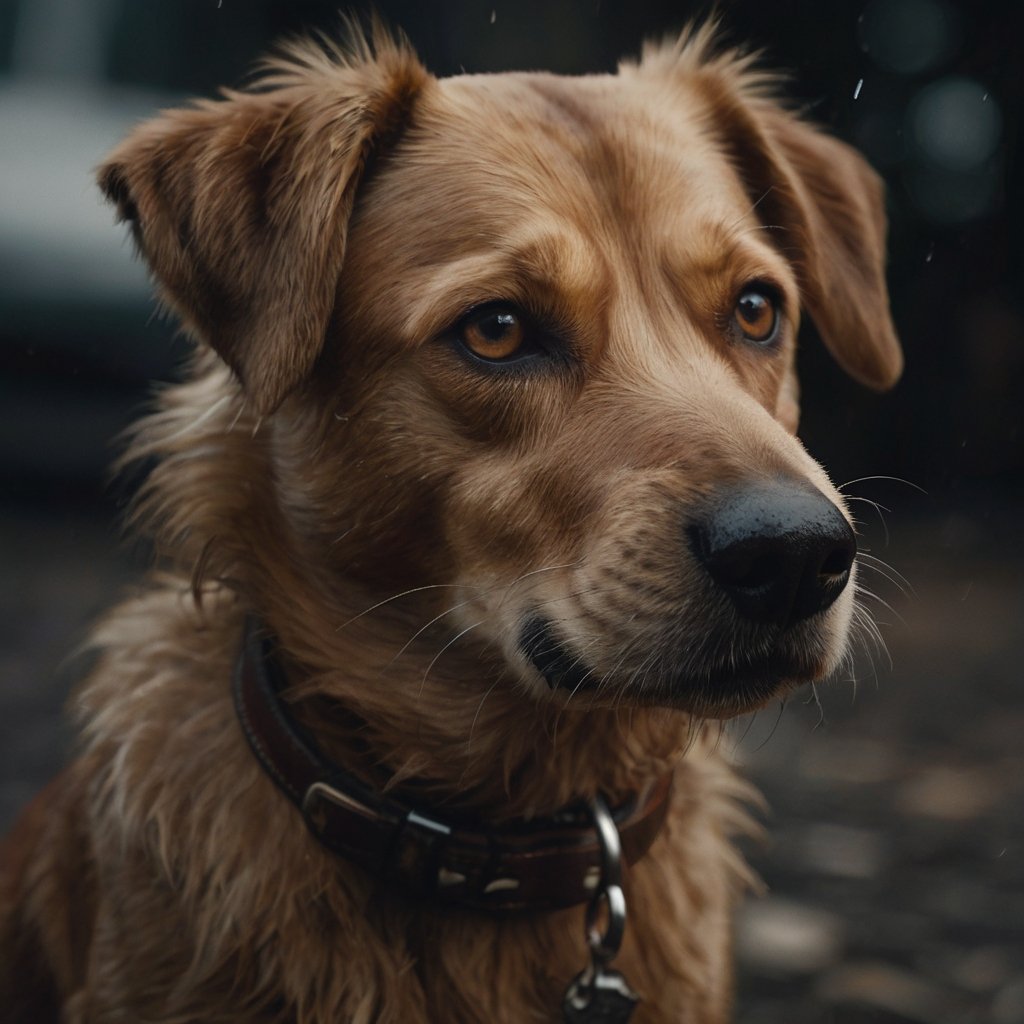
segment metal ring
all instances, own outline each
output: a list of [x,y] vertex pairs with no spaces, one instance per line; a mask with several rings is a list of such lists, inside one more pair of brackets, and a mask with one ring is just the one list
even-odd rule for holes
[[[621,845],[618,830],[603,798],[598,795],[592,800],[591,809],[600,846],[601,866],[601,877],[599,885],[587,906],[585,921],[588,946],[595,962],[606,965],[617,955],[623,938],[626,922],[626,901],[621,885]],[[607,921],[603,934],[597,924],[602,902],[607,906]]]
[[591,810],[600,845],[601,863],[601,888],[621,885],[621,845],[618,831],[604,798],[598,795],[592,799]]
[[[612,885],[598,892],[588,904],[586,914],[587,942],[594,960],[602,965],[607,965],[618,953],[622,943],[626,922],[626,903],[623,891],[619,885]],[[607,922],[603,935],[597,926],[597,920],[602,900],[607,904]]]

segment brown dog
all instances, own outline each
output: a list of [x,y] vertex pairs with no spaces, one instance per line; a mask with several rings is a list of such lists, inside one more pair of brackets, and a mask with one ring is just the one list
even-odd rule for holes
[[848,372],[877,389],[893,385],[902,366],[883,287],[884,223],[880,183],[857,154],[783,110],[747,57],[715,51],[706,28],[645,52],[614,75],[567,79],[538,73],[433,79],[408,49],[379,36],[345,54],[293,46],[252,90],[167,113],[135,130],[100,169],[100,185],[129,223],[165,299],[203,346],[190,375],[139,428],[130,457],[157,457],[136,514],[163,546],[164,567],[95,632],[99,661],[76,700],[86,744],[78,760],[25,813],[6,849],[0,920],[0,1006],[13,1022],[524,1022],[561,1020],[565,988],[587,960],[582,907],[590,893],[612,905],[617,860],[580,807],[603,793],[623,835],[629,925],[616,964],[642,999],[634,1021],[714,1023],[730,1017],[730,913],[746,874],[728,839],[744,823],[739,784],[709,742],[710,724],[828,674],[845,659],[854,605],[855,546],[842,499],[796,439],[795,333],[802,306]]

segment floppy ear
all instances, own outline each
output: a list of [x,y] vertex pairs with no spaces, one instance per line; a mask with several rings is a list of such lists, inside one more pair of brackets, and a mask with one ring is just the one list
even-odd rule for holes
[[163,297],[193,333],[214,348],[236,373],[260,414],[270,413],[310,370],[320,351],[332,310],[346,243],[347,226],[360,176],[374,145],[399,128],[428,76],[411,51],[389,40],[378,29],[372,43],[357,41],[352,54],[325,52],[307,44],[294,44],[266,66],[266,75],[248,92],[225,92],[219,101],[200,101],[192,109],[172,110],[138,127],[108,158],[98,171],[99,185],[132,227],[139,250],[150,265]]
[[778,211],[780,225],[792,234],[799,249],[794,255],[807,307],[827,347],[846,372],[865,385],[882,391],[894,385],[902,372],[903,358],[891,319],[884,272],[886,259],[886,219],[884,209],[884,188],[880,178],[856,151],[777,107],[764,112],[765,134],[763,142],[771,175],[751,184],[760,196],[767,192],[767,214]]
[[805,305],[825,343],[842,368],[861,383],[880,390],[893,386],[902,372],[902,356],[891,320],[884,274],[886,224],[882,181],[855,150],[819,131],[779,105],[771,96],[776,83],[771,76],[755,70],[752,56],[718,48],[714,21],[685,31],[676,43],[646,46],[640,69],[668,76],[691,93],[706,112],[705,123],[741,177],[757,216],[771,228],[771,236],[796,269]]

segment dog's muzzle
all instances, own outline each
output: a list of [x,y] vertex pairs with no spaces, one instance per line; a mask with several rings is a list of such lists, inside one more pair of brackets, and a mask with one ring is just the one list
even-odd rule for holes
[[[849,583],[857,550],[854,533],[842,512],[818,490],[803,480],[759,481],[716,491],[700,511],[686,521],[683,535],[697,567],[685,635],[666,617],[662,640],[652,634],[642,673],[626,664],[621,655],[612,659],[618,668],[610,676],[600,662],[592,662],[558,623],[535,613],[525,619],[518,636],[518,648],[551,689],[584,694],[629,686],[632,702],[661,703],[732,713],[765,702],[784,684],[809,681],[822,675],[825,664],[813,619],[830,609]],[[636,687],[622,681],[637,680]]]

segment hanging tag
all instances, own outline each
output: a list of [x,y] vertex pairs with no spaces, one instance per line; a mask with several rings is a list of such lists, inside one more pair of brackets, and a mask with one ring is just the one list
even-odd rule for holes
[[631,989],[621,973],[592,964],[583,970],[572,982],[566,994],[563,1006],[564,1024],[628,1024],[639,999]]

